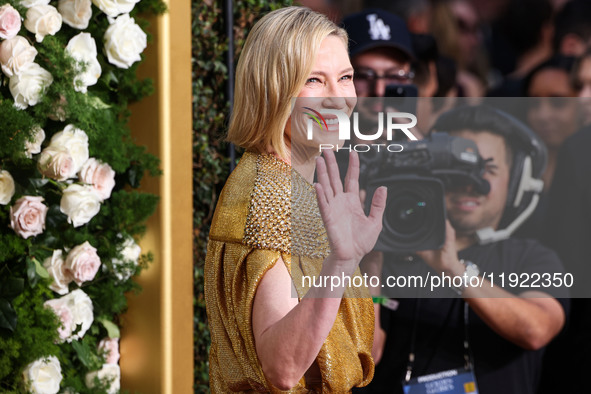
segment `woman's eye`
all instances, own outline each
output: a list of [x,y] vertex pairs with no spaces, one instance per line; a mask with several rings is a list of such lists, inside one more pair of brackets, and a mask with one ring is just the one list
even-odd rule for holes
[[351,74],[347,74],[349,75],[345,75],[341,77],[341,80],[349,81],[353,79],[353,75]]
[[320,83],[320,79],[313,77],[311,78],[309,78],[306,83]]

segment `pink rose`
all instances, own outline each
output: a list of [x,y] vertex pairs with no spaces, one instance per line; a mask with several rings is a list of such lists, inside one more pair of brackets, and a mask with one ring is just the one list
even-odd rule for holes
[[61,340],[63,341],[70,337],[72,333],[74,326],[74,318],[73,313],[68,304],[68,299],[61,297],[63,298],[49,300],[44,303],[45,307],[50,307],[53,311],[59,318],[61,322],[61,326],[57,329]]
[[11,39],[17,35],[21,28],[21,18],[19,13],[10,4],[4,4],[0,9],[0,38],[7,39]]
[[120,356],[119,349],[119,338],[104,338],[99,342],[98,347],[99,352],[104,352],[107,365],[108,364],[117,364],[119,360]]
[[41,152],[38,161],[38,170],[45,176],[58,181],[64,181],[75,176],[74,160],[67,150],[49,146]]
[[91,184],[99,196],[101,201],[103,201],[109,198],[115,185],[115,173],[107,163],[103,163],[93,158],[89,158],[82,167],[79,173],[79,180],[84,183]]
[[35,236],[42,233],[45,227],[45,220],[48,209],[42,202],[44,198],[36,196],[23,196],[17,200],[15,204],[10,209],[10,226],[17,234],[25,239],[31,236]]
[[76,283],[80,286],[84,282],[93,280],[101,264],[100,258],[96,252],[96,248],[92,247],[86,240],[86,242],[73,248],[68,254],[66,260],[66,270],[68,270]]

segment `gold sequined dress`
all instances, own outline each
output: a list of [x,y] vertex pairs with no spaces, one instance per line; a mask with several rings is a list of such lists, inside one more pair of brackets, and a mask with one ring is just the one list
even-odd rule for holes
[[[298,279],[303,275],[317,275],[329,250],[326,234],[319,212],[313,187],[288,165],[271,155],[263,155],[246,152],[226,183],[215,212],[209,238],[205,269],[205,297],[211,334],[210,365],[210,388],[213,393],[240,392],[280,392],[266,381],[256,353],[251,321],[253,301],[257,287],[266,271],[281,257],[292,277],[300,299],[307,291]],[[321,392],[326,393],[347,393],[354,387],[367,385],[373,376],[374,364],[371,355],[374,318],[372,301],[365,289],[348,288],[342,300],[336,320],[316,359],[322,378],[321,382],[306,382],[304,377],[289,393]]]

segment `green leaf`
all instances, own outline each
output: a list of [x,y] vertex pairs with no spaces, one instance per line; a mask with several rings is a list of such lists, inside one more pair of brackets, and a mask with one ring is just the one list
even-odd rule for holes
[[103,102],[99,97],[93,96],[88,100],[90,102],[89,103],[93,108],[101,110],[102,109],[106,109],[111,108],[111,106]]
[[35,287],[38,281],[38,277],[36,271],[36,265],[30,258],[26,258],[26,267],[27,277],[29,281],[31,287]]
[[49,278],[49,274],[48,272],[35,257],[31,260],[34,262],[35,266],[35,270],[36,274],[40,276],[42,278],[47,279]]
[[0,327],[8,330],[13,333],[16,328],[17,322],[17,315],[9,301],[3,298],[0,298]]
[[77,341],[72,341],[71,344],[78,356],[80,360],[86,367],[90,369],[96,362],[96,356],[92,354],[92,352],[88,346],[84,343]]
[[104,327],[107,331],[109,338],[119,338],[120,336],[120,332],[118,327],[112,322],[106,319],[99,319],[100,322]]
[[46,185],[49,181],[49,179],[45,178],[31,178],[30,177],[29,182],[35,189],[39,189]]
[[5,299],[11,300],[23,292],[24,288],[24,278],[7,278],[0,283],[0,297],[7,298]]

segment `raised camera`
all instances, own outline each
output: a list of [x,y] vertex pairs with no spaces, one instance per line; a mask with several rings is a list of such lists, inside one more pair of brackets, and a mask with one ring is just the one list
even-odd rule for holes
[[488,194],[491,185],[482,177],[485,167],[485,162],[479,154],[476,144],[471,140],[450,136],[446,133],[433,133],[428,139],[399,143],[404,148],[399,152],[376,151],[360,154],[362,174],[367,174],[365,183],[360,185],[367,190],[366,206],[368,210],[374,191],[380,186],[388,186],[388,196],[383,221],[383,229],[378,239],[375,250],[405,254],[421,250],[441,249],[445,240],[446,209],[445,204],[445,189],[463,187],[471,184],[475,193]]

